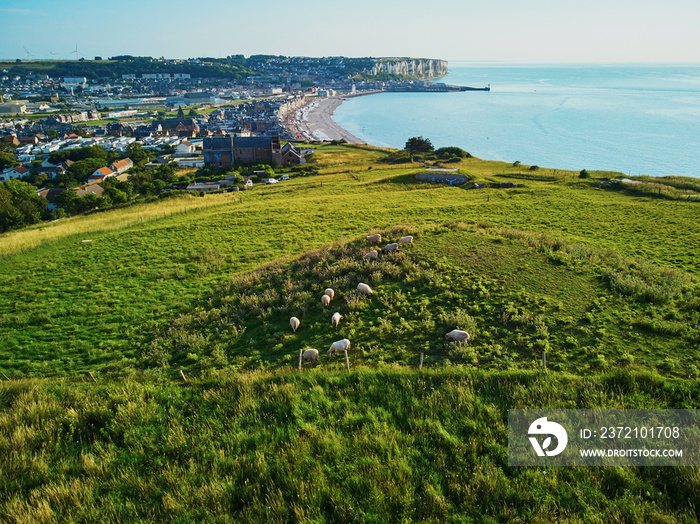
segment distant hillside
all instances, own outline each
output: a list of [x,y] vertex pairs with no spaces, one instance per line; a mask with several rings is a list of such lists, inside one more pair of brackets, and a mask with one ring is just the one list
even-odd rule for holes
[[74,77],[84,77],[88,79],[121,79],[123,74],[134,74],[138,76],[145,74],[172,74],[181,73],[190,74],[192,78],[209,78],[242,79],[254,73],[243,65],[182,63],[165,63],[146,57],[133,57],[128,60],[115,60],[93,61],[84,60],[74,61],[40,61],[0,62],[0,69],[6,70],[12,75],[46,74],[53,78]]
[[103,60],[42,61],[26,61],[0,62],[0,69],[5,70],[11,75],[46,74],[53,78],[74,77],[84,77],[88,79],[121,79],[124,74],[169,74],[184,73],[196,78],[242,79],[249,76],[264,75],[282,81],[282,74],[314,75],[324,77],[352,77],[359,80],[387,80],[439,78],[447,74],[447,62],[443,60],[405,58],[291,57],[272,55],[253,55],[247,58],[242,55],[233,55],[223,58],[203,57],[195,61],[165,62],[149,57],[137,57],[126,55]]

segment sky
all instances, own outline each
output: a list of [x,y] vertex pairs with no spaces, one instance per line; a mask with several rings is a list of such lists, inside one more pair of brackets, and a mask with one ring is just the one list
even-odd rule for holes
[[0,59],[66,59],[108,57],[122,54],[171,58],[220,57],[235,54],[268,54],[294,56],[407,57],[511,63],[700,62],[700,33],[695,26],[700,18],[700,0],[509,0],[348,0],[340,2],[312,0],[297,2],[278,0],[207,0],[203,1],[181,0],[0,0]]

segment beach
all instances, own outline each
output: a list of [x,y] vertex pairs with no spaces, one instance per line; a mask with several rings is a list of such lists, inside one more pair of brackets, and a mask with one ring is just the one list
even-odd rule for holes
[[365,144],[365,142],[350,133],[341,127],[332,120],[332,116],[336,108],[342,104],[346,97],[331,97],[318,100],[315,100],[298,111],[293,122],[286,123],[293,131],[297,135],[301,138],[311,141],[328,141],[345,139],[348,143]]

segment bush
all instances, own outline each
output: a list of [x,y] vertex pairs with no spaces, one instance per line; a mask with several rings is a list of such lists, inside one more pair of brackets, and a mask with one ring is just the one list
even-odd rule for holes
[[412,162],[411,153],[405,150],[401,150],[399,151],[393,152],[386,156],[383,160],[383,162],[393,164],[404,163],[408,163]]
[[451,159],[455,157],[459,159],[468,158],[472,158],[472,155],[464,150],[458,147],[442,147],[435,151],[436,156],[441,159]]
[[590,178],[590,174],[585,170],[587,169],[582,169],[579,174],[579,178],[584,179]]

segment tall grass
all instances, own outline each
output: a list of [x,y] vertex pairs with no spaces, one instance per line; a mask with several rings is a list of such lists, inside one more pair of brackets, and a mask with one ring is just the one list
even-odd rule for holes
[[510,467],[507,458],[507,410],[511,408],[697,408],[700,386],[696,381],[672,382],[651,374],[622,372],[585,378],[536,372],[466,372],[461,370],[381,371],[363,369],[352,374],[309,371],[302,373],[245,373],[179,385],[171,382],[128,381],[97,384],[38,380],[0,384],[0,520],[7,522],[107,521],[190,522],[220,521],[275,522],[447,522],[452,521],[551,522],[558,521],[695,522],[700,477],[696,468],[550,468]]

